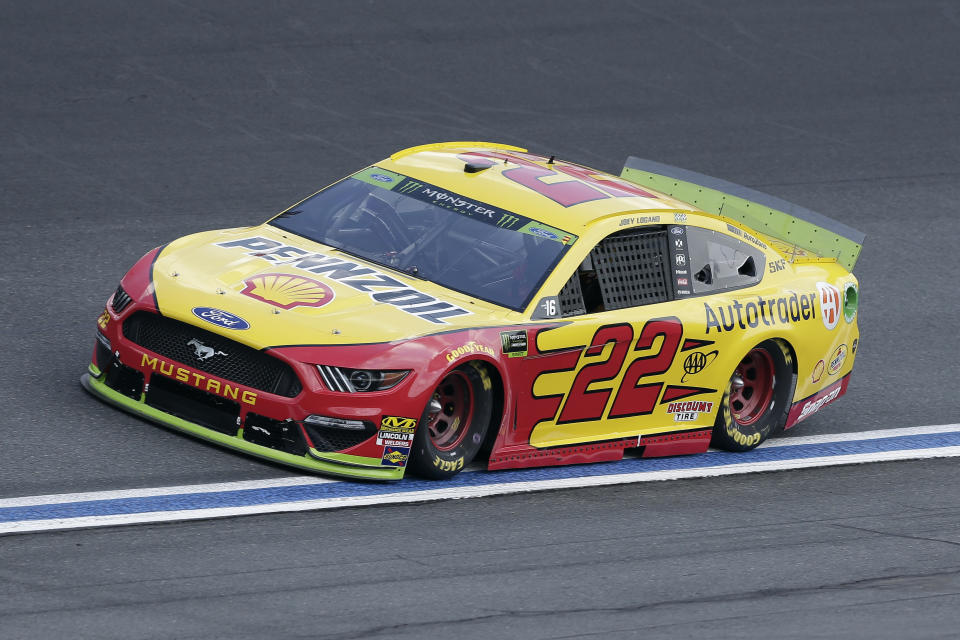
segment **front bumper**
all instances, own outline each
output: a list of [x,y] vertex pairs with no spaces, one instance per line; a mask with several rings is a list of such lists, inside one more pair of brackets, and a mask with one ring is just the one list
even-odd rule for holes
[[251,442],[243,438],[243,428],[239,426],[235,434],[222,433],[157,409],[145,403],[143,394],[138,400],[110,388],[104,381],[102,372],[92,363],[87,373],[81,376],[80,382],[88,392],[106,402],[131,413],[159,424],[241,452],[307,471],[359,479],[388,481],[402,479],[405,467],[383,467],[380,459],[333,452],[322,452],[310,449],[303,455],[297,455]]

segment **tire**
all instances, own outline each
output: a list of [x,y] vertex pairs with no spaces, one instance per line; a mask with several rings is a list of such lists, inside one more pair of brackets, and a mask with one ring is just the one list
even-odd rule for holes
[[413,448],[409,469],[417,475],[429,479],[449,479],[472,461],[484,442],[489,425],[494,402],[492,381],[484,366],[478,362],[471,361],[448,373],[434,391],[424,410],[414,437]]
[[767,340],[752,348],[736,367],[728,382],[713,430],[711,445],[724,450],[740,452],[752,450],[772,434],[782,429],[786,421],[796,383],[796,376],[793,371],[793,360],[789,349],[779,341]]

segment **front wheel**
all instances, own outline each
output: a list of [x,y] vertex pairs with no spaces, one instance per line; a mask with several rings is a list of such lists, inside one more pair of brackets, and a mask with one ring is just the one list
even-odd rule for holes
[[758,345],[748,352],[736,367],[727,385],[714,427],[711,444],[720,449],[742,452],[753,449],[785,424],[796,382],[790,351],[786,346],[776,340],[768,340]]
[[446,479],[455,475],[474,458],[484,441],[490,421],[493,404],[493,385],[484,365],[477,362],[469,362],[448,373],[436,388],[427,404],[414,437],[413,452],[409,469],[419,476],[431,479]]

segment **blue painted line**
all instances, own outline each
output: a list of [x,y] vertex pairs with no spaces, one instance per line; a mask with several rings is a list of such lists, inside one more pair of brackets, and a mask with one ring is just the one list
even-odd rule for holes
[[620,474],[721,467],[740,464],[945,447],[960,446],[960,431],[851,441],[761,448],[745,453],[709,452],[704,454],[664,458],[629,458],[618,462],[608,463],[460,474],[450,481],[441,482],[407,479],[395,484],[379,484],[347,481],[328,483],[201,493],[191,493],[0,508],[0,522],[60,519],[81,517],[250,506],[322,499],[343,498],[492,485],[520,482],[604,476]]

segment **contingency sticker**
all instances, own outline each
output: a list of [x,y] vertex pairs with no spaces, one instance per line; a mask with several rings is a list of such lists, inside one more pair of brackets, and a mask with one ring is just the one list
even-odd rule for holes
[[528,353],[528,342],[526,330],[519,330],[515,331],[501,332],[502,353],[510,357],[526,357]]
[[411,418],[388,416],[384,416],[381,422],[376,441],[377,445],[392,447],[404,447],[408,448],[412,445],[417,421]]

